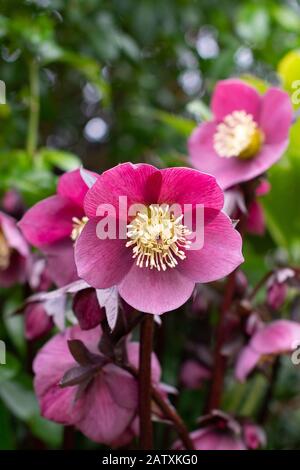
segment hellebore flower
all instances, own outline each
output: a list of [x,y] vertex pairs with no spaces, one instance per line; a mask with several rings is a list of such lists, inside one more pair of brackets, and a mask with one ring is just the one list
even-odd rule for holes
[[[246,228],[248,232],[257,235],[263,235],[265,231],[265,220],[263,210],[259,200],[256,199],[252,201],[247,210],[242,190],[237,186],[226,191],[225,192],[224,212],[233,219],[239,219],[242,213],[247,215]],[[255,191],[255,196],[262,196],[268,193],[270,189],[269,183],[265,180],[262,180]]]
[[5,287],[9,287],[16,283],[22,283],[26,280],[30,255],[28,246],[17,226],[15,221],[16,220],[0,211],[0,286]]
[[[79,277],[95,288],[102,289],[117,286],[120,296],[131,306],[141,311],[157,314],[172,310],[180,306],[190,297],[196,282],[209,282],[224,277],[237,267],[243,260],[241,252],[241,237],[233,227],[229,218],[221,212],[223,205],[223,194],[213,177],[188,168],[171,168],[159,170],[150,165],[125,163],[108,170],[99,177],[87,194],[85,200],[85,210],[88,221],[75,244],[75,258]],[[197,205],[204,205],[204,221],[199,229],[203,229],[204,243],[202,248],[192,250],[190,237],[196,235],[192,226],[186,226],[182,216],[178,217],[170,209],[175,203],[186,217],[184,206],[189,205],[189,214],[193,214],[197,209]],[[103,221],[99,215],[98,209],[102,206],[112,207],[116,213],[110,215],[111,226],[116,227],[125,224],[125,236],[99,237],[97,233],[99,221]],[[121,209],[120,196],[126,198],[128,210],[135,204],[143,205],[142,209],[130,217]]]
[[[191,433],[190,436],[194,444],[195,450],[242,450],[253,449],[265,444],[265,437],[263,431],[257,426],[250,423],[241,423],[232,417],[221,411],[217,410],[213,410],[211,414],[200,418],[199,423],[201,424],[201,428]],[[178,440],[174,445],[173,449],[178,450],[182,449],[181,445]]]
[[281,268],[272,275],[268,281],[267,288],[267,302],[270,308],[274,310],[278,310],[283,304],[286,298],[288,289],[288,281],[294,278],[295,274],[294,270],[287,268]]
[[[25,307],[24,311],[25,329],[25,337],[29,340],[34,340],[46,334],[53,326],[53,320],[47,313],[44,302],[34,302],[32,303],[28,302]],[[28,278],[29,285],[34,292],[40,292],[44,290],[48,290],[52,284],[52,280],[50,279],[45,260],[35,256],[33,256],[33,260],[30,267],[30,272]]]
[[[35,374],[34,385],[43,416],[48,419],[66,425],[73,425],[89,438],[100,443],[109,444],[117,440],[121,434],[125,431],[136,416],[138,401],[137,391],[138,385],[136,379],[126,371],[111,362],[99,352],[97,348],[101,334],[100,326],[88,331],[83,331],[76,326],[68,329],[63,333],[58,334],[48,341],[38,353],[33,364],[33,369]],[[161,371],[158,362],[153,354],[152,359],[152,378],[156,384]],[[128,343],[126,347],[129,360],[135,361],[137,348],[135,343]],[[64,385],[63,389],[60,384]]]
[[300,344],[300,324],[296,322],[288,320],[276,320],[267,325],[262,328],[257,330],[251,338],[249,342],[242,350],[237,360],[237,363],[235,369],[235,375],[238,380],[243,382],[249,374],[258,364],[270,359],[270,357],[283,354],[294,351]]
[[188,144],[189,152],[193,166],[201,171],[214,175],[222,188],[226,189],[236,184],[250,180],[260,175],[270,168],[282,155],[287,147],[289,129],[292,123],[292,108],[288,94],[276,88],[271,88],[262,96],[251,86],[237,79],[228,79],[218,83],[213,94],[211,106],[214,117],[212,121],[200,124],[190,137]]
[[78,278],[74,261],[74,242],[80,233],[87,220],[83,208],[83,202],[88,188],[86,184],[83,180],[78,169],[62,175],[59,179],[56,195],[47,198],[39,202],[27,211],[19,223],[19,225],[26,239],[34,246],[39,248],[47,257],[48,267],[52,277],[55,283],[60,286],[72,282]]

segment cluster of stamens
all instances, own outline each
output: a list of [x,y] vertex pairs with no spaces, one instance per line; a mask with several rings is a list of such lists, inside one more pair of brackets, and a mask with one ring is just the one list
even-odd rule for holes
[[128,226],[127,236],[130,240],[126,243],[126,247],[133,247],[133,258],[136,258],[136,265],[143,269],[143,267],[165,271],[168,267],[173,269],[178,263],[178,259],[183,260],[187,257],[184,250],[190,249],[191,241],[186,239],[192,233],[187,227],[182,224],[183,214],[175,218],[174,214],[170,212],[169,205],[151,205],[143,212],[138,212],[136,216]]
[[72,220],[73,224],[73,228],[71,234],[71,239],[75,242],[81,233],[84,227],[88,221],[88,217],[85,216],[81,218],[83,219],[76,218],[78,217],[73,217]]
[[220,157],[230,158],[231,157],[238,157],[242,159],[252,158],[257,153],[261,146],[263,138],[262,132],[258,127],[251,114],[247,114],[244,110],[239,111],[234,111],[225,117],[221,123],[217,125],[217,130],[214,136],[214,148]]

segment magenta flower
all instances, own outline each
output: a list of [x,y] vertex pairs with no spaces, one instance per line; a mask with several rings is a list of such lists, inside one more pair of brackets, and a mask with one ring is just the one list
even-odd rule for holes
[[284,354],[288,352],[292,352],[300,343],[300,324],[296,322],[288,320],[276,320],[260,329],[257,330],[251,338],[247,346],[243,348],[238,358],[235,370],[235,375],[238,380],[243,382],[249,374],[258,364],[270,359],[270,356],[274,356]]
[[80,174],[80,170],[75,170],[60,176],[56,195],[49,197],[39,202],[27,211],[19,223],[19,225],[26,239],[34,246],[40,248],[42,252],[46,254],[48,263],[49,270],[54,281],[59,285],[63,285],[71,282],[78,278],[76,268],[74,261],[74,251],[73,246],[76,239],[87,221],[83,208],[83,204],[84,198],[88,189]]
[[263,97],[252,87],[237,79],[228,79],[218,83],[214,92],[211,105],[213,114],[213,121],[201,123],[190,137],[188,145],[191,159],[193,166],[201,171],[214,175],[222,188],[226,189],[233,185],[250,180],[260,175],[270,168],[283,154],[288,144],[288,137],[289,129],[292,123],[292,108],[288,94],[276,88],[270,88]]
[[278,310],[283,304],[286,298],[288,290],[288,282],[295,277],[295,271],[289,268],[280,268],[269,278],[267,286],[267,302],[270,308],[274,310]]
[[[40,405],[42,415],[48,419],[66,425],[73,425],[89,438],[94,441],[107,444],[117,441],[124,431],[127,430],[136,415],[138,402],[137,391],[137,382],[129,373],[111,362],[104,356],[100,354],[97,348],[101,334],[100,326],[88,331],[82,331],[79,327],[75,326],[53,337],[38,353],[33,365],[35,375],[34,386]],[[138,347],[136,343],[128,343],[127,348],[128,360],[132,365],[136,366]],[[155,385],[160,377],[160,368],[156,356],[152,355],[152,379]],[[78,340],[73,348],[68,349],[68,341],[74,344],[73,340]],[[64,388],[59,387],[61,382],[68,386]]]
[[30,340],[34,340],[46,334],[53,326],[53,322],[51,317],[47,313],[44,307],[43,303],[33,303],[26,306],[24,311],[25,319],[25,335],[26,339]]
[[[88,192],[85,199],[85,213],[89,219],[75,245],[75,257],[79,276],[92,286],[100,289],[117,286],[120,295],[128,304],[141,311],[157,314],[172,310],[180,306],[190,297],[196,282],[208,282],[224,277],[238,266],[243,260],[241,252],[241,237],[233,227],[229,218],[221,212],[223,204],[223,194],[213,177],[188,168],[171,168],[159,170],[150,165],[144,164],[134,165],[126,162],[102,174]],[[189,203],[191,212],[195,210],[197,204],[204,204],[204,246],[200,249],[188,250],[193,227],[187,227],[182,220],[169,211],[172,204],[177,204],[182,208]],[[113,224],[118,227],[122,221],[127,225],[127,237],[119,237],[100,239],[97,235],[97,226],[100,219],[96,211],[102,205],[110,205],[116,209],[116,215],[111,217]],[[119,196],[126,196],[128,209],[134,204],[142,204],[147,209],[131,218],[119,208]]]
[[[196,450],[239,450],[256,449],[266,444],[266,437],[264,431],[258,426],[249,421],[238,420],[227,414],[219,410],[213,410],[210,415],[204,416],[198,420],[201,426],[198,430],[194,431],[190,435]],[[180,442],[178,441],[174,444],[173,448],[177,450],[183,449]]]
[[5,287],[9,287],[16,283],[23,283],[26,279],[29,266],[28,265],[30,259],[29,256],[29,250],[28,245],[17,227],[16,220],[0,211],[0,286]]

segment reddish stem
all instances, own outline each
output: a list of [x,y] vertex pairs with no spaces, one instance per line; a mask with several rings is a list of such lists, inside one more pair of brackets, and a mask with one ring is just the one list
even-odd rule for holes
[[141,450],[151,450],[153,446],[153,434],[151,416],[151,358],[153,343],[154,316],[150,314],[145,314],[145,316],[141,323],[140,338],[139,373],[139,407],[140,429],[140,441],[139,445]]
[[[184,422],[177,412],[175,408],[165,399],[155,387],[151,385],[151,396],[153,400],[161,410],[164,414],[165,418],[172,422],[173,425],[187,450],[195,450],[193,443],[189,435],[188,431]],[[123,365],[124,369],[126,370],[136,378],[140,377],[137,369],[130,365]]]

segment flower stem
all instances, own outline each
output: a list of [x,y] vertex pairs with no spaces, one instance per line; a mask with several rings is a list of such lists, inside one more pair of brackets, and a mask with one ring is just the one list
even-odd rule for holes
[[139,367],[139,406],[140,428],[140,450],[151,450],[153,446],[153,434],[151,416],[151,358],[153,343],[154,316],[150,314],[145,314],[145,318],[142,320],[140,334],[140,344]]
[[38,137],[39,114],[40,106],[39,100],[40,96],[39,75],[39,67],[37,62],[35,59],[31,59],[29,65],[29,85],[30,89],[29,108],[29,118],[26,149],[28,154],[33,158],[37,147]]
[[[152,384],[151,389],[151,396],[153,400],[163,413],[165,418],[172,422],[173,425],[187,450],[195,450],[193,443],[189,435],[188,431],[184,422],[176,410],[161,394]],[[137,369],[130,365],[123,365],[124,369],[126,370],[136,378],[140,377]]]
[[222,347],[224,343],[226,323],[225,322],[225,317],[231,305],[234,293],[235,285],[235,277],[236,271],[234,271],[228,276],[224,299],[221,307],[219,321],[216,334],[216,344],[214,356],[214,368],[213,372],[211,393],[209,398],[208,411],[219,408],[222,396],[222,392],[226,367],[226,357],[222,353]]

